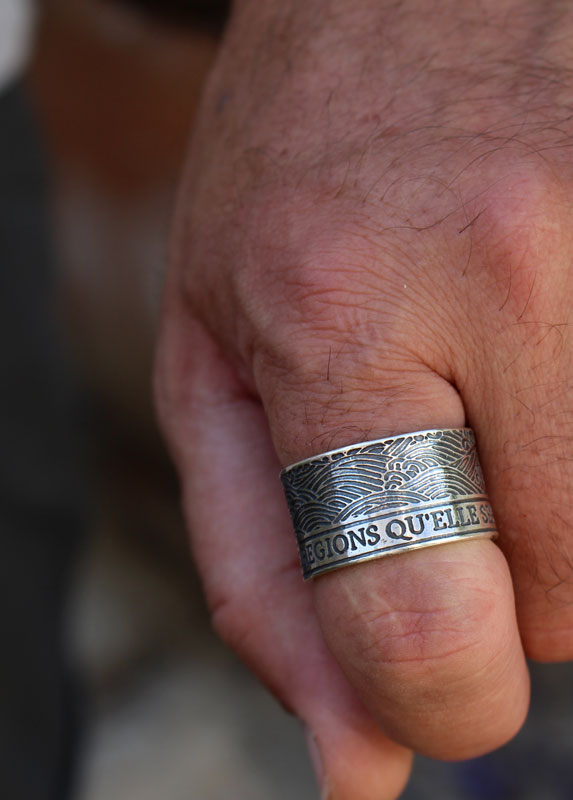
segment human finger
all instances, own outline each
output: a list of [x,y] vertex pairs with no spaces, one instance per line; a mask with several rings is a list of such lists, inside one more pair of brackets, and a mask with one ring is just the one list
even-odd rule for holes
[[177,312],[167,315],[158,362],[157,378],[159,406],[164,428],[181,475],[185,510],[192,537],[193,550],[203,581],[215,628],[237,651],[282,703],[305,723],[315,760],[324,796],[345,800],[391,800],[399,795],[410,771],[411,753],[390,741],[364,706],[326,646],[314,611],[311,587],[303,583],[290,522],[278,480],[280,466],[270,442],[265,416],[261,405],[245,388],[201,325]]
[[[551,171],[527,168],[499,183],[490,194],[488,207],[476,225],[475,240],[481,240],[482,258],[467,274],[479,303],[468,304],[468,328],[482,331],[473,341],[472,369],[466,369],[463,390],[465,406],[479,440],[483,464],[500,531],[499,544],[508,559],[513,580],[520,633],[527,655],[541,661],[559,661],[573,658],[573,589],[571,551],[570,489],[573,478],[571,423],[571,387],[573,379],[573,345],[570,319],[573,278],[570,267],[571,251],[569,185]],[[491,321],[487,326],[479,323],[485,318]]]
[[[317,578],[314,587],[316,609],[327,643],[349,679],[388,734],[401,743],[432,757],[455,759],[475,756],[501,745],[517,732],[527,712],[529,681],[516,620],[511,576],[502,552],[490,541],[468,541],[411,552],[345,568]],[[466,421],[461,397],[447,380],[395,343],[377,354],[376,364],[364,363],[366,349],[344,358],[344,347],[337,338],[345,321],[340,319],[311,337],[301,324],[296,335],[281,339],[280,349],[269,348],[259,363],[255,378],[265,405],[277,451],[283,465],[359,440],[371,440],[418,429],[462,427]],[[330,360],[329,380],[319,379],[320,371],[324,376]],[[336,360],[331,357],[333,350],[343,355]]]

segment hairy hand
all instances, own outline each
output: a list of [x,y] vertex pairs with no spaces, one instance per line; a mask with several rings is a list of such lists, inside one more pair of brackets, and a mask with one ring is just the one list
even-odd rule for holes
[[[280,698],[311,730],[322,759],[325,785],[336,800],[389,800],[398,796],[410,770],[409,748],[440,759],[468,758],[499,746],[518,730],[526,713],[529,687],[524,654],[540,660],[573,658],[570,490],[573,474],[573,369],[570,320],[573,291],[572,57],[573,13],[559,0],[440,0],[293,2],[243,0],[238,3],[204,98],[180,195],[157,370],[158,399],[162,422],[181,474],[186,513],[215,626]],[[277,472],[284,465],[334,447],[402,432],[466,424],[474,428],[500,535],[498,546],[486,540],[446,545],[345,568],[304,586]]]

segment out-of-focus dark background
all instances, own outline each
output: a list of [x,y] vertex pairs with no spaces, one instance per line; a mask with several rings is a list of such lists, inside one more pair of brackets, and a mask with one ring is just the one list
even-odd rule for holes
[[0,569],[2,656],[0,667],[0,797],[4,800],[190,800],[258,800],[314,797],[314,784],[299,724],[285,714],[211,632],[189,556],[179,509],[177,486],[154,423],[150,390],[152,350],[173,197],[201,84],[215,52],[225,3],[176,4],[53,0],[27,4],[22,0],[0,0],[0,366],[3,375],[0,402]]
[[[9,800],[310,800],[317,795],[299,724],[285,714],[211,632],[187,548],[176,482],[153,419],[150,374],[169,224],[175,189],[202,84],[215,54],[227,4],[224,0],[42,0],[0,0],[0,563],[0,798]],[[568,665],[535,669],[535,710],[523,733],[498,755],[450,767],[419,759],[407,800],[512,800],[569,800],[573,795],[572,669]]]

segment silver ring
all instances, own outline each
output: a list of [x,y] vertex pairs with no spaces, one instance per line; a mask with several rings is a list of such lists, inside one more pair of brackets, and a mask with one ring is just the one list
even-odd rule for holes
[[304,578],[309,579],[330,570],[376,558],[443,543],[478,538],[494,538],[497,534],[491,506],[487,497],[473,432],[470,428],[426,430],[357,444],[317,455],[284,468],[281,477],[298,542]]

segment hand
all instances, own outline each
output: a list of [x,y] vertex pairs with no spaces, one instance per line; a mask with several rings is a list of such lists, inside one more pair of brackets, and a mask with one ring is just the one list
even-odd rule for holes
[[[529,686],[524,654],[549,662],[573,657],[570,491],[573,469],[571,312],[573,241],[571,11],[556,0],[436,0],[284,3],[245,1],[238,3],[204,98],[180,195],[158,358],[157,393],[162,422],[181,476],[193,548],[217,628],[283,702],[304,721],[321,756],[324,784],[336,800],[377,800],[397,797],[409,774],[410,749],[445,760],[473,757],[502,744],[518,730],[527,711]],[[408,431],[468,424],[474,429],[500,534],[499,542],[477,541],[445,545],[342,569],[302,585],[295,542],[278,479],[279,466],[342,445]]]

